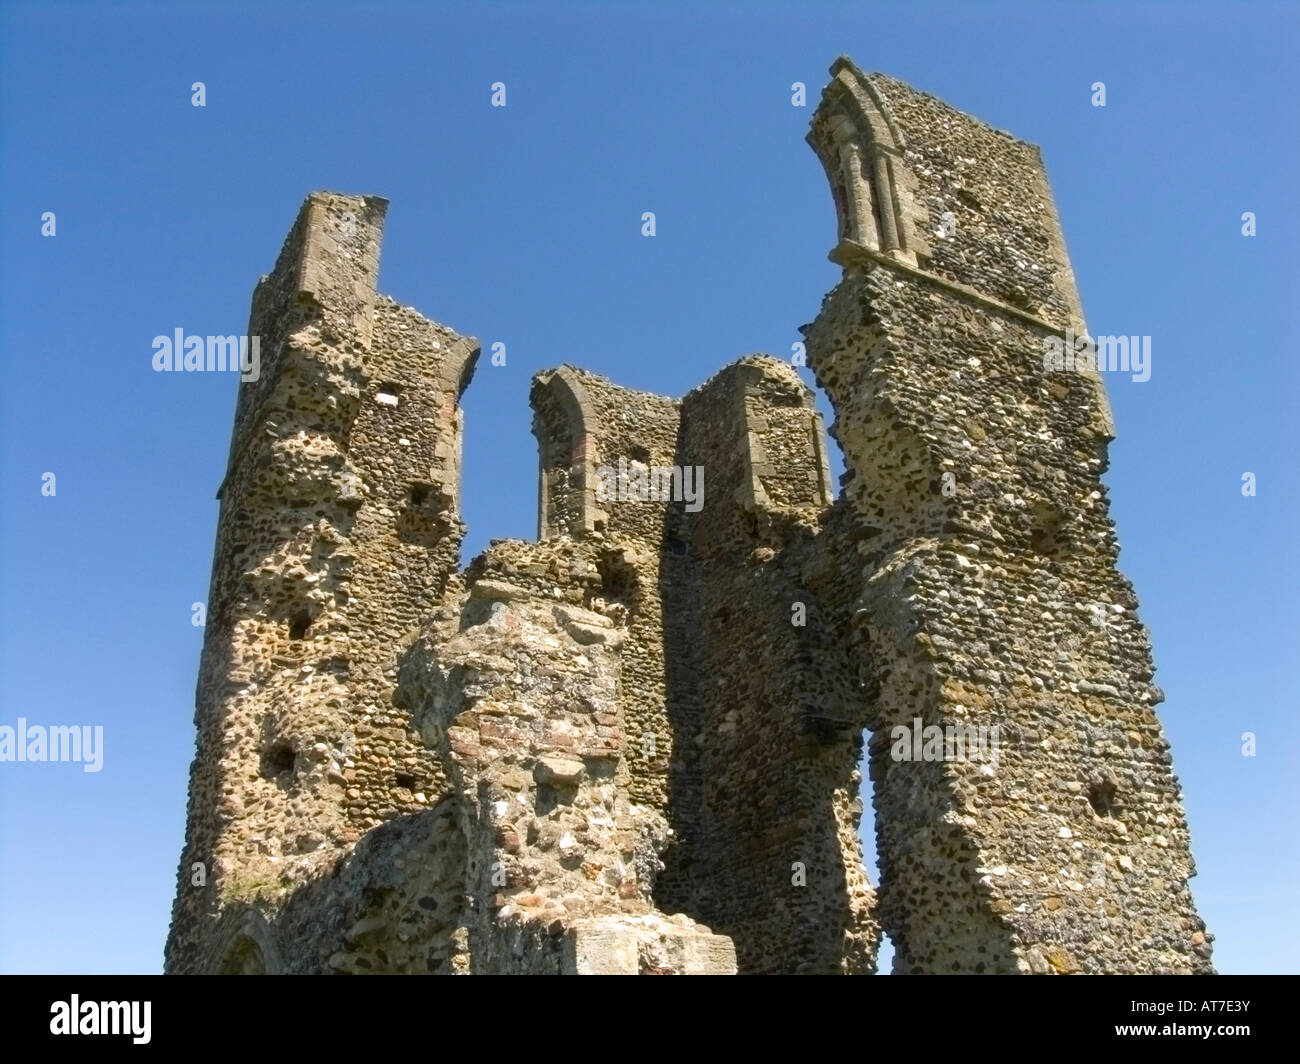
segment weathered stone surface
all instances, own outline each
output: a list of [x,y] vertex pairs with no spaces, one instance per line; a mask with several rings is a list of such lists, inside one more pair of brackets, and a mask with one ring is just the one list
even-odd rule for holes
[[[1113,426],[1098,375],[1045,373],[1043,341],[1084,321],[1038,150],[897,82],[838,60],[808,137],[826,167],[840,228],[832,256],[845,273],[805,332],[809,363],[832,403],[848,472],[835,499],[814,395],[788,364],[760,354],[742,358],[678,401],[629,389],[570,365],[536,376],[531,395],[540,459],[539,542],[497,541],[460,572],[460,407],[478,345],[374,292],[384,200],[319,193],[309,197],[272,273],[257,286],[251,324],[267,354],[260,379],[242,386],[225,481],[198,698],[198,750],[166,969],[172,972],[679,974],[873,972],[882,926],[894,941],[896,972],[1209,972],[1211,943],[1186,887],[1193,870],[1181,799],[1155,706],[1162,699],[1100,483]],[[997,759],[902,757],[893,734],[911,728],[997,730]],[[866,877],[859,838],[863,739],[873,785],[882,879],[879,898]],[[665,489],[652,500],[608,495],[611,469]],[[701,506],[683,496],[683,470],[699,470]]]

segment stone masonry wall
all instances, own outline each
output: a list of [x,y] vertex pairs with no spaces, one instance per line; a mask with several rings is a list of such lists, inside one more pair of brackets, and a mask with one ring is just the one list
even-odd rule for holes
[[[1082,318],[1058,259],[1061,242],[1035,151],[895,82],[882,83],[915,165],[947,179],[931,185],[934,208],[968,205],[949,248],[935,240],[936,278],[869,247],[842,243],[834,255],[846,272],[807,334],[810,363],[837,410],[835,432],[852,473],[845,496],[864,533],[857,549],[858,619],[882,681],[870,713],[872,773],[882,874],[880,917],[896,948],[896,972],[1192,972],[1209,970],[1208,941],[1186,888],[1192,867],[1181,800],[1154,705],[1161,699],[1132,589],[1115,568],[1118,550],[1101,483],[1111,422],[1096,375],[1044,373],[1044,339]],[[922,723],[1000,726],[997,765],[973,760],[905,761],[891,756],[892,728]]]
[[[271,276],[259,283],[249,332],[263,339],[262,375],[242,386],[222,503],[196,714],[199,738],[192,779],[189,825],[169,951],[169,970],[204,971],[219,966],[225,927],[251,906],[264,914],[333,865],[369,828],[437,801],[447,790],[439,762],[392,708],[398,642],[428,616],[455,580],[462,527],[456,512],[460,423],[457,402],[478,347],[374,293],[384,201],[317,193],[308,199]],[[196,863],[206,870],[206,885],[193,884]]]
[[[539,454],[539,541],[498,540],[460,572],[461,400],[478,345],[375,292],[385,200],[315,192],[304,204],[273,269],[255,290],[249,334],[261,337],[261,377],[241,385],[224,484],[196,709],[198,740],[166,968],[175,973],[518,974],[872,973],[882,929],[893,940],[895,973],[1209,973],[1210,941],[1187,887],[1194,870],[1181,796],[1156,708],[1162,697],[1101,484],[1114,425],[1098,373],[1045,371],[1045,342],[1085,323],[1039,151],[899,82],[837,60],[807,136],[829,177],[842,277],[805,333],[810,366],[831,402],[847,470],[833,499],[824,431],[809,390],[785,362],[745,356],[678,401],[626,388],[570,365],[536,375],[531,396]],[[701,504],[610,496],[618,471],[702,469]],[[868,883],[859,838],[862,758],[872,777],[881,884]],[[920,727],[981,729],[992,746],[976,753],[899,741]]]
[[866,973],[874,969],[877,932],[858,836],[860,728],[844,728],[843,720],[856,695],[852,663],[834,636],[835,616],[813,587],[819,565],[821,522],[828,505],[822,431],[809,391],[789,366],[768,357],[750,357],[730,366],[684,399],[681,454],[704,466],[707,489],[702,510],[684,515],[685,563],[662,588],[671,652],[677,745],[671,818],[679,839],[659,895],[666,908],[688,911],[734,939],[742,972]]
[[477,560],[457,633],[424,641],[407,654],[402,689],[428,745],[439,751],[459,796],[460,830],[466,841],[465,889],[470,970],[480,973],[613,972],[734,972],[736,959],[731,943],[682,915],[669,918],[653,909],[652,892],[668,827],[659,811],[631,800],[624,704],[619,699],[627,610],[600,597],[599,543],[575,544],[566,537],[533,545],[502,541]]

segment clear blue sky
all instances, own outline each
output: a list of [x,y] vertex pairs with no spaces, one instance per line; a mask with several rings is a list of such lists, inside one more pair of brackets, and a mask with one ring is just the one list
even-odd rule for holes
[[[1300,971],[1296,630],[1296,252],[1297,17],[1290,4],[674,4],[373,5],[5,4],[0,11],[0,721],[104,726],[104,770],[90,775],[74,765],[0,765],[0,971],[157,972],[182,840],[200,629],[191,626],[191,603],[205,598],[235,391],[232,377],[153,373],[151,339],[161,333],[244,333],[253,283],[272,263],[303,196],[318,188],[390,198],[380,289],[462,332],[507,344],[507,367],[482,366],[466,397],[465,496],[469,558],[493,537],[535,535],[536,456],[526,392],[533,372],[569,360],[636,387],[679,395],[745,352],[787,353],[839,273],[825,258],[835,236],[833,206],[820,165],[803,140],[811,110],[790,106],[791,82],[806,82],[813,102],[836,55],[889,72],[1043,148],[1092,331],[1152,336],[1152,379],[1108,382],[1119,431],[1108,476],[1126,574],[1135,582],[1168,701],[1161,707],[1186,797],[1199,873],[1192,886],[1224,972]],[[489,85],[507,83],[508,107],[489,107]],[[1106,82],[1107,108],[1090,107],[1090,85]],[[643,210],[659,218],[654,240],[639,235]],[[1258,236],[1241,236],[1241,212],[1257,213]],[[206,82],[207,107],[190,106],[192,82]],[[1240,495],[1242,472],[1258,475],[1257,497]],[[1258,735],[1257,757],[1240,755],[1244,731]],[[57,236],[41,237],[43,211],[56,212]],[[45,471],[57,473],[57,496],[40,494]]]

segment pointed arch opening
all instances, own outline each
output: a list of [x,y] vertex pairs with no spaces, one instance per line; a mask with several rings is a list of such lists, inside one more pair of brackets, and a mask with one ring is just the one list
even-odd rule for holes
[[533,431],[539,446],[539,504],[538,539],[567,535],[577,538],[604,525],[604,515],[596,503],[596,445],[593,430],[596,420],[590,399],[577,371],[566,365],[555,370],[538,374],[534,379],[530,400],[534,410]]
[[879,252],[914,266],[925,249],[913,223],[914,209],[909,191],[910,177],[904,157],[905,142],[881,95],[868,78],[849,61],[841,57],[831,68],[833,79],[825,91],[807,139],[823,163],[836,205],[839,242]]

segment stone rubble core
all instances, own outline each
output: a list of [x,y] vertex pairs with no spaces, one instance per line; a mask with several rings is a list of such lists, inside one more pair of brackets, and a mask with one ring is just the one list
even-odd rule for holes
[[[847,471],[836,498],[814,395],[790,365],[764,355],[742,358],[678,401],[634,390],[568,365],[535,376],[531,396],[540,457],[538,542],[500,540],[460,571],[461,400],[480,345],[375,292],[385,200],[315,192],[306,201],[273,270],[255,291],[249,333],[262,337],[263,373],[241,386],[225,478],[197,699],[198,745],[165,970],[172,973],[874,973],[881,930],[893,941],[895,973],[1210,973],[1210,940],[1186,885],[1194,871],[1181,795],[1155,705],[1162,700],[1100,481],[1114,427],[1098,375],[1043,371],[1044,339],[1085,325],[1039,150],[893,80],[836,60],[807,138],[827,170],[838,219],[840,280],[805,333],[808,363],[830,400]],[[597,490],[599,469],[701,466],[705,505],[612,499]],[[893,760],[892,728],[998,727],[997,760]],[[858,839],[863,758],[873,785],[882,886],[869,884]]]

